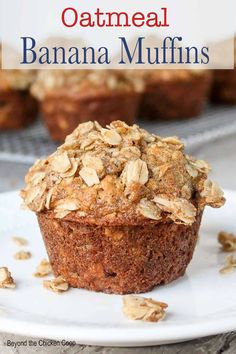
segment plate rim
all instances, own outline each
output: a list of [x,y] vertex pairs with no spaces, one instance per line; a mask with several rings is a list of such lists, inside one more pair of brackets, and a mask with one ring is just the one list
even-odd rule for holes
[[69,331],[64,332],[65,326],[61,325],[53,326],[47,324],[35,323],[30,323],[30,329],[29,326],[29,322],[22,320],[2,319],[0,325],[0,331],[6,333],[12,333],[12,327],[14,322],[14,335],[18,335],[30,337],[58,340],[74,341],[78,344],[103,346],[122,347],[133,347],[150,346],[174,343],[186,341],[229,332],[236,330],[236,317],[230,319],[227,319],[228,323],[225,323],[225,318],[218,320],[213,320],[202,323],[178,325],[162,327],[158,328],[158,323],[149,324],[145,331],[144,327],[126,328],[124,332],[111,327],[104,337],[104,328],[95,327],[87,329],[86,327],[80,326],[69,326]]

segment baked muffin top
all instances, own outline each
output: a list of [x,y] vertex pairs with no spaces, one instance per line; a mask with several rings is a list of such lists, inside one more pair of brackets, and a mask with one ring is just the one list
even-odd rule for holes
[[145,224],[145,222],[173,221],[179,223],[190,225],[194,222],[197,214],[207,205],[214,207],[219,207],[224,204],[223,193],[217,184],[207,178],[210,168],[207,162],[190,157],[184,154],[184,144],[177,137],[168,137],[164,138],[151,134],[135,125],[129,127],[125,122],[115,121],[103,129],[98,123],[90,121],[79,125],[72,134],[67,137],[64,144],[59,147],[57,151],[46,159],[37,161],[30,169],[25,179],[27,185],[21,192],[24,203],[28,208],[36,212],[48,212],[52,217],[94,224]]
[[16,70],[18,69],[10,70],[5,70],[1,69],[2,65],[2,50],[0,45],[0,89],[1,91],[16,90],[27,90],[32,83],[35,78],[35,74],[36,74],[35,70]]
[[150,69],[148,70],[136,70],[134,74],[131,72],[127,75],[131,75],[131,77],[134,80],[138,78],[144,82],[146,84],[152,83],[155,82],[184,82],[189,80],[206,78],[210,78],[211,76],[210,72],[208,70],[196,69],[156,69],[154,70]]
[[31,70],[16,70],[18,69],[10,70],[4,70],[0,69],[0,90],[2,91],[15,90],[25,91],[23,90],[28,90],[35,77],[35,73]]
[[94,95],[105,93],[135,91],[139,92],[142,88],[141,80],[134,82],[125,75],[124,75],[123,71],[117,70],[42,70],[38,72],[37,78],[31,89],[32,94],[38,99],[41,100],[50,95],[54,95],[66,94],[73,95],[79,93],[80,97]]

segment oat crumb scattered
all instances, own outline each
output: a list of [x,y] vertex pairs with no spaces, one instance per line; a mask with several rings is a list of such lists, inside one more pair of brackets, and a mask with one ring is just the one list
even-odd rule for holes
[[220,231],[218,235],[218,241],[222,247],[223,251],[228,252],[232,252],[236,251],[236,235],[232,233],[224,232],[226,231]]
[[30,259],[32,255],[31,256],[31,252],[27,251],[20,251],[18,252],[14,255],[14,258],[17,260],[25,260]]
[[16,287],[13,277],[12,279],[11,273],[8,269],[7,267],[0,267],[0,288],[15,288],[15,285]]
[[49,275],[52,271],[51,265],[48,260],[44,259],[40,262],[40,263],[36,269],[36,271],[33,275],[36,277],[43,277]]
[[222,274],[231,274],[234,270],[236,267],[236,260],[233,255],[230,255],[226,257],[225,267],[224,265],[223,269],[222,267],[219,272]]
[[139,296],[128,295],[123,297],[123,312],[125,316],[132,320],[139,320],[151,322],[156,322],[160,321],[164,318],[165,314],[165,309],[169,306],[165,303],[156,301],[150,298],[147,298]]
[[12,237],[12,240],[16,245],[21,246],[27,246],[28,244],[28,240],[25,239],[21,237]]
[[58,293],[66,291],[69,289],[69,284],[62,278],[64,277],[59,276],[58,277],[52,280],[44,280],[43,282],[43,286],[47,289]]

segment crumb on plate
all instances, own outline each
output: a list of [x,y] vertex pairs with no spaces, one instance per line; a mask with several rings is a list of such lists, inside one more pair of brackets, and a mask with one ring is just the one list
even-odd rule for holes
[[11,273],[8,269],[7,267],[0,267],[0,288],[15,288],[15,285],[16,287],[13,277],[12,279]]
[[228,252],[232,252],[236,251],[236,235],[232,234],[234,233],[229,233],[224,231],[220,231],[218,235],[218,241],[222,247],[223,251]]
[[44,280],[43,282],[43,286],[47,289],[58,293],[66,291],[69,289],[69,284],[62,278],[64,277],[59,276],[58,277],[52,280]]
[[236,260],[233,255],[230,255],[226,257],[225,266],[222,268],[221,268],[219,272],[222,274],[231,274],[234,270],[235,267],[236,269]]
[[36,277],[43,277],[49,275],[52,271],[51,265],[49,261],[45,259],[43,259],[38,266],[37,265],[36,271],[33,275]]
[[156,301],[150,298],[147,298],[139,296],[128,295],[123,297],[123,312],[127,318],[134,320],[139,320],[151,322],[156,322],[160,321],[164,318],[165,314],[165,309],[169,306],[165,303]]
[[28,240],[25,239],[21,237],[12,237],[12,240],[16,245],[21,246],[27,246],[28,244]]
[[32,255],[31,256],[31,252],[27,251],[20,251],[18,252],[14,255],[14,258],[17,260],[26,260],[30,259]]

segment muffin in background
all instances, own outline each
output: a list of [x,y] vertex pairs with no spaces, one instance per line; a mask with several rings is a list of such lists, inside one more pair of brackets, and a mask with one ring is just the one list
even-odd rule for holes
[[145,70],[141,72],[136,71],[136,75],[142,75],[144,86],[144,90],[141,101],[139,113],[139,117],[154,120],[168,120],[194,117],[200,115],[207,101],[211,82],[211,74],[206,70],[164,69],[166,70],[159,69],[161,70]]
[[79,125],[54,154],[43,160],[36,162],[26,175],[26,187],[21,192],[25,205],[37,214],[40,228],[55,276],[61,275],[71,286],[96,291],[121,294],[147,292],[157,285],[169,283],[183,275],[192,257],[196,243],[202,215],[205,206],[219,207],[224,204],[223,193],[217,185],[208,179],[210,168],[206,162],[185,155],[183,143],[175,137],[163,138],[150,134],[136,125],[130,126],[120,121],[115,121],[104,129],[96,122],[88,122]]
[[114,120],[121,119],[125,120],[128,124],[133,124],[137,113],[140,96],[140,87],[134,85],[133,81],[126,77],[122,71],[114,70],[96,70],[92,71],[86,70],[43,70],[38,73],[37,79],[31,90],[32,94],[39,100],[42,113],[52,139],[56,141],[61,141],[77,127],[79,123],[95,120],[104,125],[111,123]]
[[231,104],[236,104],[236,38],[235,36],[234,43],[234,69],[232,70],[221,70],[223,69],[214,70],[213,73],[212,94],[211,95],[212,102],[216,103]]
[[5,70],[1,69],[1,47],[0,49],[0,130],[17,129],[23,128],[28,125],[35,120],[38,112],[37,106],[37,102],[31,95],[29,91],[30,86],[35,78],[35,71],[29,70]]

